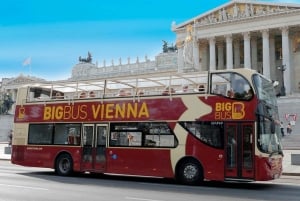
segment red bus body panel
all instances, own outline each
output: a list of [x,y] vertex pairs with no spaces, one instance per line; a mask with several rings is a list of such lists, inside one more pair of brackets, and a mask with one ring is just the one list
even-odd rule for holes
[[55,162],[56,158],[60,153],[64,152],[68,153],[72,156],[73,162],[74,171],[81,171],[81,147],[73,147],[67,146],[63,147],[59,146],[22,146],[18,145],[18,146],[15,145],[11,148],[13,149],[12,153],[11,162],[14,164],[33,167],[55,168]]
[[[76,102],[70,105],[67,101],[63,102],[50,102],[46,104],[40,103],[16,106],[15,123],[48,123],[52,122],[87,123],[116,122],[141,121],[170,121],[173,128],[182,115],[187,111],[189,106],[185,104],[179,95],[172,97],[149,98],[134,102],[132,99],[109,101],[102,102],[99,100]],[[175,174],[175,168],[171,161],[171,148],[162,148],[106,147],[106,165],[103,173],[109,173],[164,177],[174,178]],[[85,171],[82,166],[82,148],[77,146],[59,146],[51,145],[47,146],[31,145],[26,146],[20,145],[13,145],[12,163],[27,166],[38,167],[55,168],[55,158],[62,152],[67,152],[72,156],[74,168],[74,171]],[[242,121],[255,121],[255,106],[257,102],[255,98],[251,100],[243,102],[218,96],[211,96],[209,97],[199,96],[199,103],[205,105],[211,109],[209,113],[198,115],[200,116],[192,116],[182,121],[233,121],[237,120]],[[225,168],[225,153],[223,149],[214,148],[205,144],[191,134],[187,134],[185,149],[185,156],[190,156],[195,158],[200,162],[203,167],[205,179],[223,181]],[[273,179],[282,172],[282,159],[272,159],[271,162],[266,158],[261,158],[255,155],[255,176],[254,180],[268,180]]]
[[172,171],[172,167],[170,157],[170,151],[166,149],[145,149],[139,148],[135,149],[121,148],[107,148],[108,153],[107,162],[107,173],[127,174],[132,175],[154,176],[157,177],[167,177],[171,178],[174,177],[174,172]]

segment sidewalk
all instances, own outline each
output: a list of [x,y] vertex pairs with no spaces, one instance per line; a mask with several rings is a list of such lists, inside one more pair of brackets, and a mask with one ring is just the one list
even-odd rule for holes
[[[0,160],[10,160],[11,158],[10,150],[9,150],[10,148],[8,144],[9,143],[1,143],[0,141]],[[7,152],[9,153],[6,153]]]
[[[300,150],[284,150],[283,170],[283,175],[300,176],[300,165],[291,165],[291,154],[299,154],[300,156]],[[10,153],[4,153],[10,150],[7,150],[10,148],[7,143],[0,143],[0,160],[10,160],[11,158],[11,157]]]
[[283,166],[283,174],[286,175],[296,176],[300,176],[300,165],[292,165],[291,162],[291,154],[299,154],[300,156],[300,150],[284,150],[283,153],[284,153]]

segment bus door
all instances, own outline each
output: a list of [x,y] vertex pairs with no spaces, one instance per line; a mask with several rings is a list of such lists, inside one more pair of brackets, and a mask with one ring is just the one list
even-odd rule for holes
[[84,124],[83,127],[83,135],[82,164],[82,170],[89,171],[87,170],[99,171],[103,171],[105,168],[106,156],[105,158],[106,143],[107,125],[105,124],[96,124],[98,125],[90,124]]
[[250,123],[228,123],[225,127],[225,154],[226,158],[225,169],[225,178],[230,179],[230,178],[235,179],[254,179],[254,137],[253,133],[254,129],[254,124]]
[[104,171],[106,167],[106,142],[108,129],[108,125],[106,124],[97,124],[96,127],[96,137],[94,145],[95,146],[94,163],[94,169],[98,171],[100,170]]

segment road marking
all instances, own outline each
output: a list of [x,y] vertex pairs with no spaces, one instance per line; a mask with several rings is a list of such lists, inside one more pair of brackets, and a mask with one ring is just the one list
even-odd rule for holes
[[49,190],[49,189],[37,187],[24,186],[16,185],[2,184],[0,182],[0,186],[8,187],[19,188],[27,189],[38,190],[42,190],[46,191]]
[[147,201],[162,201],[164,200],[159,200],[149,199],[134,197],[126,197],[124,198],[130,200],[134,200]]

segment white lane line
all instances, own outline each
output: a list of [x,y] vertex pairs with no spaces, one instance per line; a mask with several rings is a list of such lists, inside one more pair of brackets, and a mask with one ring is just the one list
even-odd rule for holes
[[130,200],[134,200],[147,201],[162,201],[164,200],[159,200],[149,199],[134,197],[125,197],[125,199]]
[[24,186],[16,185],[2,184],[0,182],[0,186],[8,187],[17,188],[29,189],[36,190],[42,190],[46,191],[50,189],[37,187]]

